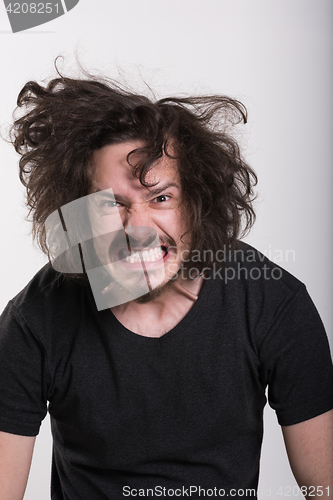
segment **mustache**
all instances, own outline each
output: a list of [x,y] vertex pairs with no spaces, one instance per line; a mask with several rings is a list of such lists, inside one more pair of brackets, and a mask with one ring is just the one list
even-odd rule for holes
[[[109,250],[109,256],[115,256],[119,254],[120,250],[123,250],[123,253],[129,255],[146,249],[150,246],[152,249],[152,245],[157,238],[161,247],[165,247],[167,251],[171,248],[176,248],[176,244],[174,240],[167,235],[163,235],[159,236],[156,231],[152,231],[152,232],[142,237],[138,236],[133,236],[133,234],[127,234],[125,230],[120,230],[114,238],[111,243]],[[125,247],[125,245],[125,238],[127,243]]]

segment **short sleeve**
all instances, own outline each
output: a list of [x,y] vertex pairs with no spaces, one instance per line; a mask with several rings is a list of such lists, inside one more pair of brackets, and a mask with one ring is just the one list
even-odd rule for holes
[[12,303],[10,302],[5,309],[0,318],[0,398],[1,402],[0,411],[0,431],[21,435],[34,436],[38,434],[41,422],[47,413],[47,368],[45,350],[42,344],[25,323]]
[[273,325],[267,333],[259,349],[259,355],[261,363],[261,373],[264,385],[268,384],[268,400],[270,405],[276,412],[279,425],[290,425],[307,420],[326,412],[333,408],[333,373],[332,360],[327,336],[318,313],[304,285],[300,285],[296,292],[280,312]]

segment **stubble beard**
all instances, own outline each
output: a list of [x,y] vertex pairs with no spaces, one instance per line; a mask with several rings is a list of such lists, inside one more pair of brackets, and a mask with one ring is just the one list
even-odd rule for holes
[[179,279],[178,270],[165,284],[158,286],[152,290],[134,300],[135,304],[146,304],[156,299],[162,295],[167,290],[171,288],[176,280]]

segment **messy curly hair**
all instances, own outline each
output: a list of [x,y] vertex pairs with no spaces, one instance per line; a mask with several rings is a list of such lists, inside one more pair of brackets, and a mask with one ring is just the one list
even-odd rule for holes
[[64,205],[88,194],[92,183],[93,167],[90,160],[93,151],[107,145],[140,139],[145,146],[140,149],[139,162],[131,163],[132,151],[128,156],[128,161],[133,169],[133,175],[139,178],[142,185],[149,187],[145,180],[147,174],[164,154],[177,159],[184,202],[190,220],[191,234],[190,262],[194,252],[209,256],[206,262],[196,262],[196,268],[200,271],[204,268],[212,267],[217,251],[230,246],[251,227],[255,219],[253,207],[253,188],[257,181],[256,175],[242,157],[237,142],[228,132],[231,126],[247,120],[247,111],[243,104],[237,100],[221,95],[189,97],[168,97],[156,101],[128,90],[113,81],[90,76],[82,79],[75,79],[59,76],[44,86],[30,80],[19,93],[16,112],[21,108],[21,116],[14,120],[11,130],[11,140],[16,150],[21,156],[19,163],[21,181],[26,188],[27,202],[33,226],[33,235],[44,252],[49,255],[44,222],[50,214]]

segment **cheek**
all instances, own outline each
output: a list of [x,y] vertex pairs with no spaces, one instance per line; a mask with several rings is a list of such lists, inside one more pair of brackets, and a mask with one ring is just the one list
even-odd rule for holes
[[184,218],[178,211],[176,212],[171,209],[169,210],[165,210],[155,219],[157,223],[162,230],[170,235],[174,240],[179,240],[181,236],[186,230],[187,224]]

